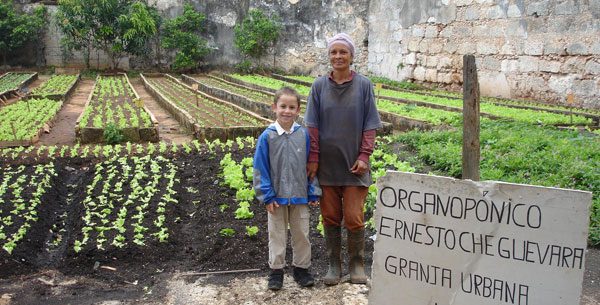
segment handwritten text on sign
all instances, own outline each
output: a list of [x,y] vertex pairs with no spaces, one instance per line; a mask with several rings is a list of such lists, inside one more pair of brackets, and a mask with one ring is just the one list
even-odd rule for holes
[[373,259],[372,287],[369,300],[374,304],[405,304],[409,305],[448,304],[474,305],[499,304],[540,305],[561,304],[578,304],[583,276],[589,217],[592,194],[588,192],[495,182],[476,182],[449,178],[389,171],[385,177],[378,179],[378,199],[375,217],[377,234]]

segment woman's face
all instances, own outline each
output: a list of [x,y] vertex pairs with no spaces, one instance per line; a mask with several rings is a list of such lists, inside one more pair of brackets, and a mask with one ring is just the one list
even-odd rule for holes
[[338,43],[334,43],[329,50],[329,56],[330,62],[334,70],[341,70],[348,69],[353,59],[350,50],[344,44]]

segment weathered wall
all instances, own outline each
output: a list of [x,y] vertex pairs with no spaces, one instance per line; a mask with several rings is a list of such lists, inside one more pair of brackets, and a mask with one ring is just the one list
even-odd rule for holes
[[[276,48],[276,56],[269,55],[260,60],[262,65],[272,66],[275,58],[275,66],[288,72],[316,75],[325,73],[328,68],[325,38],[342,31],[352,35],[357,45],[357,52],[353,67],[357,71],[402,80],[406,79],[458,88],[462,81],[462,55],[472,53],[477,57],[481,90],[484,95],[511,97],[529,97],[561,104],[568,92],[573,92],[577,103],[584,106],[600,108],[600,0],[319,0],[192,0],[192,4],[207,16],[206,37],[214,51],[205,61],[214,67],[230,67],[242,61],[233,44],[233,26],[240,22],[250,8],[258,8],[280,15],[285,27],[282,37]],[[45,64],[57,66],[73,65],[82,66],[84,62],[80,54],[65,60],[59,46],[60,34],[54,24],[48,28],[44,43]],[[182,13],[184,0],[151,0],[167,18]],[[120,67],[141,69],[155,66],[155,61],[137,58],[123,58]],[[106,67],[106,56],[100,52],[93,51],[91,55],[91,67]],[[50,13],[57,9],[50,6]]]
[[419,82],[431,82],[456,87],[462,83],[462,55],[470,53],[476,55],[482,95],[516,97],[530,97],[556,103],[564,102],[567,92],[574,92],[576,104],[600,108],[600,0],[579,1],[575,0],[543,0],[437,0],[419,1],[371,0],[369,14],[369,70],[375,74],[380,74],[396,79],[412,79]]

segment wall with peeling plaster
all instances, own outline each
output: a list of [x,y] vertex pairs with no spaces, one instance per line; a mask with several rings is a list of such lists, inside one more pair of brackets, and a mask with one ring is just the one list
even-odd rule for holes
[[[285,29],[274,53],[261,59],[261,64],[276,67],[291,73],[318,75],[325,73],[328,68],[325,39],[341,31],[351,34],[358,46],[353,68],[357,71],[399,80],[409,80],[459,89],[462,81],[462,55],[473,54],[477,57],[481,89],[483,95],[513,97],[531,97],[549,102],[562,103],[567,93],[572,92],[578,105],[600,108],[600,0],[319,0],[279,0],[275,1],[255,0],[192,0],[192,4],[207,16],[207,27],[205,36],[214,50],[206,61],[213,67],[230,67],[240,62],[241,57],[233,45],[233,27],[240,22],[250,8],[258,8],[278,14],[284,22]],[[47,30],[43,48],[45,63],[52,66],[84,65],[80,54],[64,61],[59,45],[60,35],[52,24]],[[174,17],[182,13],[184,0],[151,0],[166,17]],[[121,63],[122,68],[142,69],[157,66],[154,59],[124,58]],[[92,52],[92,67],[106,67],[107,59],[101,52]],[[50,6],[50,13],[57,9]]]

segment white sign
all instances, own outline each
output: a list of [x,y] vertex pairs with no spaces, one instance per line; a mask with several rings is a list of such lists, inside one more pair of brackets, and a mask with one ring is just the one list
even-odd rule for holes
[[420,305],[478,305],[495,304],[542,305],[579,305],[584,268],[592,194],[589,192],[496,182],[477,182],[427,175],[387,171],[387,175],[377,180],[378,200],[375,213],[377,235],[373,257],[372,284],[369,296],[369,304]]

